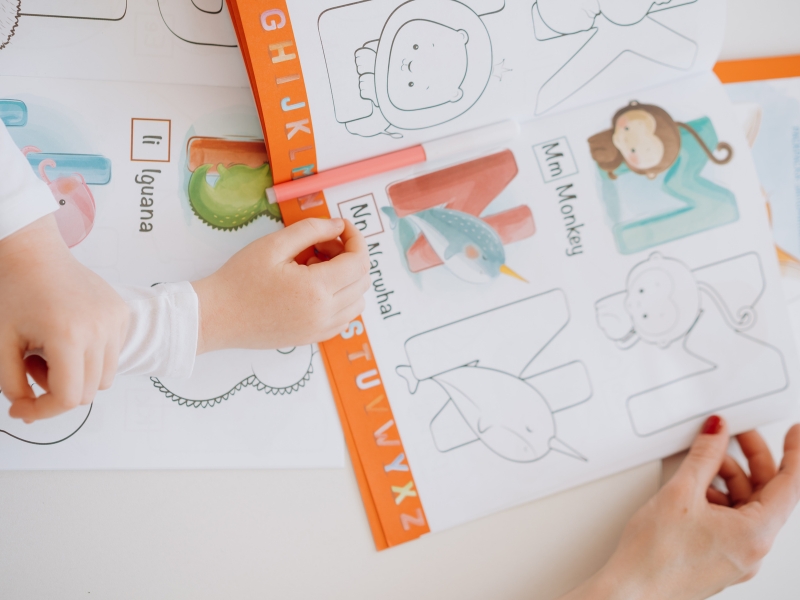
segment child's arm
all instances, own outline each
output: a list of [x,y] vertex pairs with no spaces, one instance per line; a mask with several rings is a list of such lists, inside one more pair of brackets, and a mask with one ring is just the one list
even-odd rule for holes
[[[367,246],[363,238],[353,225],[340,219],[328,220],[313,219],[301,222],[252,243],[234,256],[219,270],[205,279],[192,283],[161,284],[151,288],[117,287],[129,311],[122,349],[105,358],[107,367],[115,365],[119,353],[119,374],[145,374],[163,377],[189,377],[197,354],[225,348],[277,348],[302,345],[331,338],[345,329],[363,310],[365,292],[369,287]],[[56,415],[73,406],[64,404],[52,408],[47,394],[34,401],[26,383],[25,394],[13,394],[13,388],[3,388],[12,401],[11,416],[32,421]],[[20,366],[19,377],[24,378],[25,367],[42,388],[48,391],[54,387],[52,373],[42,358],[31,356]],[[23,322],[40,323],[56,328],[53,322],[30,313],[20,313]],[[310,246],[316,253],[304,264],[294,257]],[[100,323],[104,307],[93,303],[90,311]],[[47,301],[58,298],[60,293],[40,291]],[[108,387],[113,379],[113,372],[103,382],[101,389]],[[29,345],[26,349],[31,350],[39,346]],[[53,357],[45,352],[48,361]]]
[[[163,377],[187,377],[191,374],[195,356],[208,351],[226,348],[252,348],[265,349],[297,346],[328,339],[346,329],[349,322],[361,313],[364,305],[363,295],[369,286],[366,244],[353,225],[339,220],[307,220],[251,243],[211,276],[193,283],[162,284],[149,288],[115,287],[128,305],[131,314],[127,337],[119,358],[118,374],[145,374]],[[306,264],[298,263],[293,256],[311,245],[318,252]]]

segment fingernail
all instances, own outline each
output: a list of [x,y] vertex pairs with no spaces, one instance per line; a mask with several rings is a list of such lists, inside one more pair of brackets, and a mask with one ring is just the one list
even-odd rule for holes
[[701,431],[702,434],[713,435],[718,433],[722,428],[722,418],[716,415],[711,415],[705,422]]

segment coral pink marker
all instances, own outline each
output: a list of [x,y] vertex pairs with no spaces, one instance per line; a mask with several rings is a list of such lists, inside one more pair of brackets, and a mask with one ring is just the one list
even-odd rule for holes
[[320,173],[277,185],[265,190],[270,203],[282,202],[302,197],[333,187],[423,162],[444,159],[451,156],[506,143],[520,134],[520,127],[516,121],[510,120],[486,126],[405,149],[339,167]]

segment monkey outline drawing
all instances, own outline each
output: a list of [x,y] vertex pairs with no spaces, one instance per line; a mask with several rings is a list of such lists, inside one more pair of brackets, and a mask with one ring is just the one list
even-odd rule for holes
[[633,352],[638,343],[657,348],[673,370],[656,385],[630,395],[627,401],[629,415],[635,432],[641,436],[648,436],[725,408],[782,391],[788,386],[788,376],[783,357],[779,350],[745,333],[755,326],[757,318],[756,306],[764,292],[765,283],[759,255],[750,253],[693,270],[679,260],[665,257],[656,252],[629,272],[625,290],[599,300],[595,306],[598,327],[622,350]]
[[[709,163],[720,166],[729,165],[736,154],[731,145],[718,139],[714,125],[707,116],[686,123],[674,120],[667,111],[657,106],[633,101],[613,115],[611,128],[588,138],[589,147],[600,174],[601,194],[619,251],[624,254],[630,254],[738,220],[739,214],[735,196],[731,191],[703,177],[702,172]],[[632,179],[631,174],[644,180]]]

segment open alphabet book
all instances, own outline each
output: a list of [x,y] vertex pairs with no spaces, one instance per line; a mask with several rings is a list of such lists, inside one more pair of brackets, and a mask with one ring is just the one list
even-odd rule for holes
[[280,205],[286,223],[309,216],[339,216],[354,220],[369,242],[371,287],[363,317],[321,348],[378,548],[391,546],[687,448],[706,416],[720,412],[737,432],[784,416],[793,409],[799,372],[765,206],[742,126],[712,68],[721,44],[725,7],[721,0],[630,1],[376,0],[348,3],[331,0],[229,1],[257,100],[276,183],[513,117],[522,124],[522,134],[509,144],[442,162],[419,165],[343,186]]

